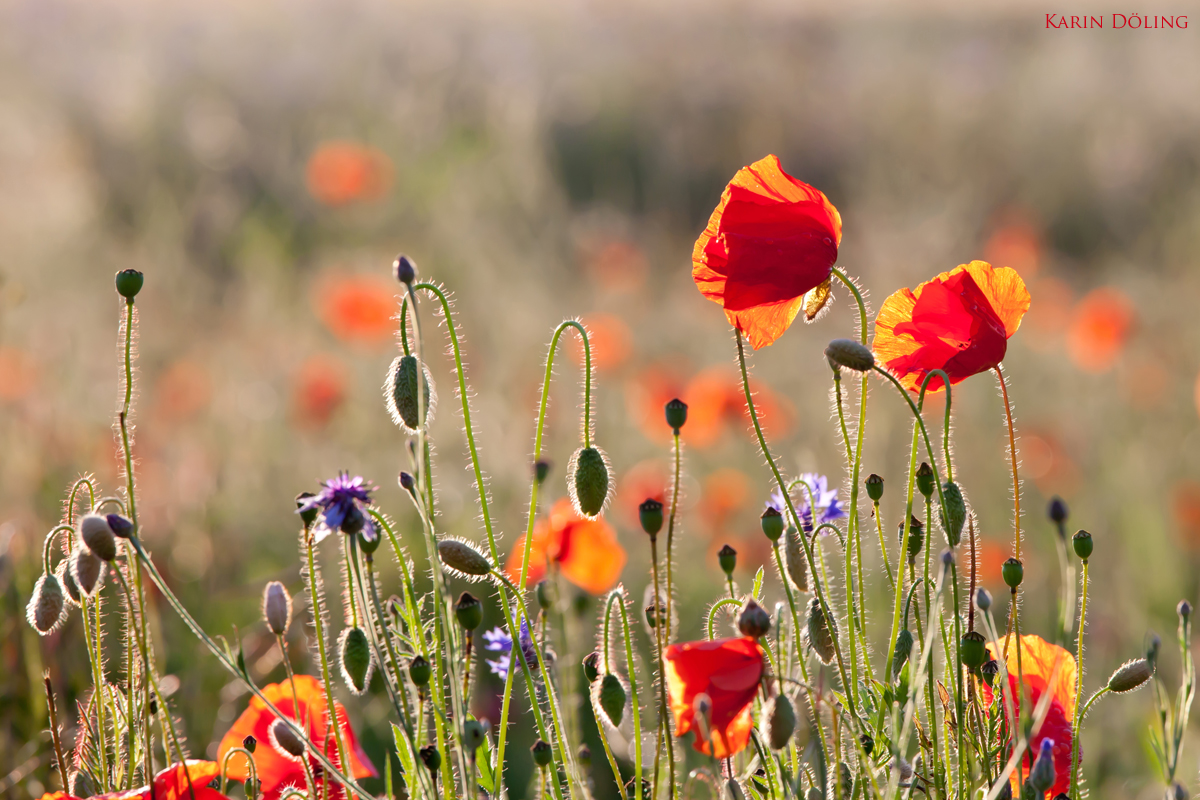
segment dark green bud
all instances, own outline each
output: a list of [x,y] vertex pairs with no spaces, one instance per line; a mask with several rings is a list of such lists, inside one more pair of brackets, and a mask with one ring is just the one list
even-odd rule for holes
[[[393,361],[388,373],[384,389],[386,406],[393,422],[406,432],[415,433],[430,416],[435,398],[432,387],[432,381],[427,369],[419,369],[417,357],[410,355],[398,357]],[[422,373],[423,398],[419,401],[422,407],[418,410],[418,372]]]
[[763,532],[769,540],[773,542],[777,541],[782,535],[784,531],[784,521],[781,512],[773,507],[768,507],[763,513],[761,517],[761,525]]
[[[924,544],[924,531],[922,522],[914,516],[911,516],[909,523],[907,555],[910,562],[914,561],[921,551]],[[901,543],[903,543],[904,537],[904,524],[899,522],[898,529],[898,537]]]
[[898,676],[911,654],[914,642],[912,633],[906,629],[902,629],[898,634],[893,650],[893,654],[892,667],[893,677]]
[[599,676],[600,655],[598,651],[593,651],[583,658],[582,663],[585,676],[589,684],[595,682]]
[[553,606],[555,593],[553,584],[546,580],[540,580],[535,587],[535,595],[540,609],[548,609]]
[[301,518],[306,530],[312,526],[316,519],[318,514],[318,509],[315,507],[304,509],[303,508],[307,501],[314,496],[312,492],[302,492],[295,497],[297,509],[303,509],[298,512]]
[[462,736],[461,736],[464,747],[468,753],[473,753],[484,743],[485,735],[482,724],[475,720],[466,720],[463,725]]
[[667,424],[677,436],[686,422],[688,414],[688,405],[681,400],[677,398],[668,402],[665,407],[665,413]]
[[1077,556],[1084,561],[1088,560],[1093,551],[1093,540],[1091,534],[1084,530],[1080,530],[1073,535],[1072,540],[1072,546]]
[[769,614],[751,597],[746,602],[741,611],[738,620],[738,627],[743,636],[747,636],[756,639],[760,638],[769,632],[771,623]]
[[916,473],[916,484],[919,491],[926,500],[930,499],[935,490],[934,473],[928,462],[922,462]]
[[1117,669],[1110,677],[1107,685],[1110,691],[1117,693],[1129,692],[1141,686],[1152,676],[1154,671],[1148,659],[1140,658],[1128,661]]
[[435,745],[429,745],[419,750],[419,757],[428,770],[436,776],[436,772],[440,769],[442,758],[440,753]]
[[144,279],[143,273],[133,269],[126,269],[116,273],[115,280],[116,291],[128,301],[132,302],[143,287]]
[[439,557],[444,565],[459,573],[463,577],[482,577],[491,573],[492,567],[487,557],[474,544],[458,539],[442,539],[437,546]]
[[871,350],[859,342],[849,339],[835,339],[829,343],[824,352],[831,366],[838,367],[843,367],[859,372],[871,370],[875,363],[875,359]]
[[408,670],[410,679],[413,684],[418,687],[424,687],[428,684],[431,677],[431,666],[427,660],[421,655],[416,655],[410,662]]
[[1002,564],[1002,577],[1005,584],[1014,590],[1021,585],[1024,576],[1023,565],[1021,561],[1011,557]]
[[539,486],[544,483],[549,474],[551,465],[549,461],[544,459],[540,459],[535,464],[534,470],[536,482]]
[[642,530],[653,539],[661,529],[664,521],[663,504],[657,500],[649,498],[639,505],[639,518]]
[[725,544],[718,553],[718,559],[720,567],[727,576],[731,577],[736,567],[737,561],[737,551],[729,545]]
[[464,630],[471,631],[477,629],[482,622],[483,611],[481,602],[468,592],[462,592],[455,606],[455,613],[458,623]]
[[551,762],[553,758],[553,748],[549,743],[539,738],[531,747],[531,752],[533,760],[538,767],[543,768],[547,767]]
[[950,480],[943,484],[942,491],[945,505],[940,516],[942,525],[949,545],[955,548],[961,541],[963,528],[965,524],[967,515],[964,497],[958,485]]
[[808,642],[823,664],[828,665],[832,662],[836,654],[836,643],[837,639],[836,630],[830,623],[818,599],[814,597],[810,600],[807,627]]
[[971,631],[963,635],[960,643],[959,652],[962,663],[967,666],[970,671],[974,672],[988,660],[985,637],[977,631]]
[[347,684],[356,695],[364,693],[369,683],[372,664],[369,643],[365,631],[357,626],[345,631],[342,635],[340,645],[340,651],[342,671]]
[[605,458],[601,451],[594,447],[585,447],[575,453],[568,468],[570,475],[569,492],[578,512],[582,515],[591,518],[600,514],[608,498],[610,483],[608,466]]
[[868,495],[873,502],[878,503],[882,498],[884,491],[884,479],[877,474],[872,473],[866,480],[865,484]]
[[779,750],[785,747],[791,738],[796,726],[796,716],[793,705],[787,696],[783,694],[778,694],[769,700],[763,712],[766,723],[767,739],[772,749]]
[[357,543],[367,557],[368,562],[370,562],[370,558],[379,547],[382,542],[382,537],[377,529],[372,536],[368,537],[361,529],[357,535]]
[[597,693],[598,701],[601,709],[611,724],[615,727],[619,727],[622,720],[627,694],[622,682],[616,675],[608,673],[603,676]]
[[999,673],[999,661],[992,659],[984,663],[980,669],[984,680],[989,687],[993,687],[995,679]]
[[393,263],[393,275],[400,283],[408,285],[412,283],[416,275],[416,266],[414,261],[406,255],[400,254]]
[[252,735],[247,735],[243,740],[242,744],[245,749],[252,754],[255,752],[257,744],[257,739]]
[[863,752],[868,756],[870,756],[874,748],[874,740],[869,734],[862,734],[860,737],[860,742]]
[[365,516],[361,510],[357,505],[351,505],[347,510],[341,523],[340,530],[344,533],[352,536],[359,533],[364,530],[366,522]]

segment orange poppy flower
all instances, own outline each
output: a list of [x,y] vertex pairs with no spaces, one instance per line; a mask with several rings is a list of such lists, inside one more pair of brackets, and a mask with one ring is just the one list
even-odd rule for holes
[[[953,385],[971,376],[997,367],[1005,356],[1008,338],[1014,334],[1030,304],[1030,296],[1020,275],[1009,267],[997,269],[982,261],[972,261],[919,285],[915,292],[906,288],[893,293],[884,303],[877,317],[873,346],[876,357],[911,391],[918,392],[926,374],[935,369],[944,369]],[[941,390],[942,380],[935,377],[929,384],[929,391]]]
[[[149,786],[124,792],[112,793],[95,796],[91,800],[148,800],[152,797],[156,800],[191,800],[193,791],[196,800],[230,800],[226,796],[208,785],[220,776],[220,765],[215,762],[199,760],[187,760],[184,764],[176,763],[155,774],[153,795]],[[64,792],[58,792],[42,796],[42,800],[79,800]]]
[[695,244],[693,255],[693,279],[704,296],[722,305],[730,323],[745,335],[755,350],[771,344],[786,331],[804,304],[804,295],[829,280],[841,240],[841,221],[839,213],[822,192],[784,173],[778,158],[772,155],[739,170],[727,187],[706,228]]
[[[1056,770],[1056,781],[1050,792],[1052,796],[1067,791],[1070,781],[1072,738],[1077,670],[1074,656],[1063,648],[1047,642],[1037,635],[1021,636],[1021,655],[1022,681],[1035,710],[1046,692],[1050,692],[1049,708],[1042,724],[1030,741],[1029,753],[1039,753],[1043,740],[1050,739],[1053,743],[1053,753]],[[1002,643],[1002,650],[1007,650],[1006,666],[1009,676],[1010,698],[1018,719],[1020,715],[1020,694],[1017,690],[1017,652],[1015,637],[1010,634]],[[983,697],[986,705],[990,706],[993,699],[993,691],[983,684]],[[1022,758],[1022,775],[1028,775],[1029,759]],[[993,645],[989,644],[987,649],[993,658],[997,658]],[[1008,715],[1007,703],[1002,700],[1003,714]],[[1017,784],[1015,770],[1011,780],[1015,791]]]
[[[676,735],[681,737],[695,730],[694,749],[720,759],[728,757],[747,747],[752,729],[751,708],[764,671],[764,653],[756,641],[747,637],[720,640],[691,642],[671,645],[665,655],[667,685],[676,726]],[[696,700],[702,694],[709,702],[708,739],[704,735],[702,722],[696,719]]]
[[[563,498],[556,502],[544,519],[538,520],[534,527],[527,581],[527,585],[534,585],[545,576],[549,563],[556,563],[563,576],[576,585],[594,595],[603,594],[616,585],[626,561],[626,553],[617,540],[614,529],[601,517],[587,519],[577,514],[570,500]],[[511,552],[505,569],[511,581],[519,580],[526,537],[520,536]]]
[[[261,782],[264,800],[276,800],[289,787],[305,787],[306,781],[303,765],[275,749],[271,742],[269,730],[276,717],[258,697],[254,696],[245,710],[219,743],[217,760],[221,762],[232,748],[241,746],[246,735],[253,735],[259,744],[254,754],[258,778]],[[338,763],[338,749],[335,735],[328,724],[328,708],[322,684],[313,676],[295,675],[296,695],[294,699],[289,681],[263,687],[263,694],[288,718],[306,724],[310,739],[315,743],[326,742],[325,752],[334,763]],[[348,752],[350,776],[354,778],[375,777],[377,773],[358,744],[343,707],[337,702],[335,709]],[[244,755],[234,754],[230,759],[227,774],[230,778],[243,781],[249,776]],[[319,768],[319,762],[312,758],[313,769]],[[341,790],[337,789],[334,796],[341,797]]]
[[394,284],[384,279],[367,275],[341,274],[329,274],[318,281],[313,290],[313,304],[321,321],[339,339],[347,343],[371,345],[378,345],[391,340],[397,325],[392,318],[397,312]]
[[1067,336],[1068,352],[1078,368],[1086,372],[1099,374],[1107,371],[1114,365],[1132,330],[1135,320],[1134,308],[1130,300],[1119,290],[1109,287],[1102,287],[1092,291],[1080,301],[1074,312]]
[[379,150],[350,141],[330,141],[319,146],[311,155],[306,168],[306,181],[309,192],[318,201],[329,206],[340,206],[359,201],[374,201],[383,198],[390,187],[392,168],[391,160]]

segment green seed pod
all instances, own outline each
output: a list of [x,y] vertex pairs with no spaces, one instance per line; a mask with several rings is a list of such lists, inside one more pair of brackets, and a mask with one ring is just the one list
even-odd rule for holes
[[468,592],[462,592],[455,606],[455,613],[457,621],[464,630],[471,631],[477,629],[482,622],[483,611],[481,602]]
[[775,542],[782,536],[785,527],[783,517],[781,512],[773,507],[768,507],[763,513],[761,517],[761,527],[764,534],[770,541]]
[[1089,559],[1093,551],[1093,539],[1091,534],[1084,530],[1080,530],[1073,535],[1072,540],[1072,545],[1076,554],[1081,560],[1086,561]]
[[414,434],[431,419],[436,405],[436,394],[433,389],[433,382],[427,367],[421,370],[423,381],[423,407],[418,410],[418,362],[416,356],[409,355],[398,357],[391,363],[383,389],[387,408],[393,422],[406,433]]
[[304,757],[307,747],[305,741],[295,733],[289,725],[281,719],[276,719],[269,729],[269,741],[278,752],[291,760],[298,761]]
[[738,627],[743,636],[747,636],[756,639],[760,638],[769,632],[771,624],[770,615],[751,597],[745,603],[739,615],[738,622]]
[[621,680],[615,674],[607,673],[601,679],[597,693],[598,705],[611,724],[615,727],[619,727],[623,718],[623,714],[627,696],[626,690]]
[[830,624],[818,599],[814,596],[810,601],[809,607],[807,631],[808,642],[824,665],[828,665],[832,662],[836,654],[836,629]]
[[55,574],[43,574],[36,583],[27,607],[27,619],[40,635],[46,636],[56,629],[64,617],[65,601],[62,585]]
[[919,491],[926,500],[930,499],[934,491],[935,486],[934,481],[934,473],[928,462],[922,462],[916,473],[916,484]]
[[429,745],[419,750],[419,756],[421,760],[426,767],[435,777],[441,765],[442,758],[440,753],[435,745]]
[[342,673],[348,687],[356,694],[364,694],[370,681],[372,662],[369,643],[365,631],[357,626],[345,630],[340,638],[339,647]]
[[859,372],[864,372],[873,368],[875,363],[874,355],[871,350],[859,342],[849,339],[835,339],[829,343],[824,352],[831,366],[839,366]]
[[961,541],[963,528],[965,524],[967,515],[965,501],[959,486],[950,480],[943,484],[942,493],[946,504],[940,515],[941,524],[946,535],[947,543],[952,547],[956,547]]
[[718,560],[720,567],[727,577],[731,578],[737,563],[737,551],[729,545],[725,544],[718,553]]
[[143,272],[132,269],[126,269],[116,273],[115,280],[116,289],[120,295],[130,302],[137,296],[143,286],[144,280]]
[[608,500],[610,488],[609,468],[606,457],[597,447],[587,447],[578,449],[572,457],[568,466],[569,484],[569,494],[577,512],[583,516],[593,518],[600,514]]
[[428,661],[422,655],[416,655],[410,662],[408,670],[410,681],[417,687],[424,687],[428,684],[431,677],[431,667]]
[[649,498],[639,505],[639,519],[642,529],[653,541],[664,523],[663,504],[653,498]]
[[382,542],[382,537],[377,528],[374,532],[374,535],[367,537],[365,528],[357,531],[357,543],[364,553],[369,563],[373,554],[379,547]]
[[977,631],[970,631],[963,635],[960,643],[959,652],[962,663],[967,666],[970,671],[974,672],[988,660],[985,637]]
[[292,598],[280,581],[270,581],[264,588],[262,605],[263,617],[272,633],[278,636],[286,635],[290,623],[292,608]]
[[115,537],[105,517],[94,514],[88,514],[81,518],[79,525],[79,534],[83,541],[94,554],[105,562],[110,562],[116,558],[117,552]]
[[784,564],[788,577],[798,590],[805,592],[809,591],[808,568],[804,547],[799,530],[794,525],[789,525],[785,534],[784,553]]
[[[924,531],[923,524],[914,516],[910,516],[907,555],[910,562],[914,561],[919,554],[924,544]],[[904,536],[904,524],[899,522],[898,529],[898,540],[903,544]]]
[[893,656],[892,667],[893,677],[898,676],[911,654],[914,642],[912,633],[906,629],[902,629],[898,634],[893,650]]
[[796,715],[793,705],[788,697],[783,694],[779,694],[770,699],[762,712],[766,723],[766,737],[772,749],[780,750],[786,746],[796,727]]
[[582,663],[585,676],[589,684],[594,683],[599,677],[600,654],[594,651],[583,658]]
[[872,473],[866,480],[865,484],[868,496],[874,503],[878,503],[882,498],[884,491],[884,479],[877,474]]
[[531,752],[534,763],[540,768],[548,767],[553,759],[553,748],[549,743],[539,738],[531,747]]
[[1143,685],[1153,674],[1153,669],[1146,658],[1138,658],[1126,662],[1117,669],[1110,677],[1107,685],[1110,691],[1117,693],[1123,693],[1131,691]]
[[677,436],[687,420],[688,412],[688,405],[681,400],[677,398],[668,402],[665,407],[665,417],[668,425],[673,431]]
[[242,745],[249,753],[254,754],[257,746],[257,739],[252,735],[248,735],[243,738]]
[[1009,558],[1002,564],[1002,577],[1005,584],[1015,590],[1022,583],[1024,574],[1022,562],[1015,558]]
[[485,742],[485,734],[482,724],[477,721],[472,719],[464,722],[461,738],[464,748],[469,753],[473,753]]
[[993,686],[995,679],[999,673],[999,662],[994,659],[990,659],[982,665],[980,669],[984,680],[989,687]]
[[480,578],[489,575],[492,570],[492,565],[486,556],[472,543],[459,539],[443,539],[438,544],[438,551],[439,557],[443,564],[459,577],[467,579]]

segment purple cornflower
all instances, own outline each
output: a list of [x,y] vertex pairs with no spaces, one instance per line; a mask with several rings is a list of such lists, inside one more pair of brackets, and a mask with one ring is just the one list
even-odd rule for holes
[[361,476],[350,477],[348,472],[342,471],[333,479],[324,482],[322,490],[299,507],[298,512],[317,509],[320,513],[315,531],[315,541],[320,542],[330,533],[339,530],[349,535],[360,533],[366,541],[374,541],[378,535],[371,517],[362,510],[372,503],[370,493],[375,487]]
[[[837,496],[838,490],[829,488],[826,476],[816,473],[805,473],[800,475],[799,482],[807,485],[816,504],[816,526],[846,517],[846,512],[841,506]],[[793,493],[796,512],[800,517],[806,534],[814,530],[813,512],[809,500],[809,492],[797,485]],[[781,491],[776,490],[767,503],[768,507],[774,508],[786,516],[788,508]]]
[[[495,660],[486,660],[492,672],[503,680],[507,679],[509,670],[512,665],[512,654],[513,640],[510,634],[502,628],[497,627],[483,633],[486,644],[485,648],[490,651],[503,653]],[[533,668],[537,668],[537,653],[528,623],[522,618],[520,629],[520,644],[525,661]]]

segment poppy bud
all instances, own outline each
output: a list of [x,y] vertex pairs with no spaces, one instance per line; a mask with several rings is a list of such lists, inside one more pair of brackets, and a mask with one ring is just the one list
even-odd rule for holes
[[970,671],[974,672],[988,660],[985,637],[977,631],[970,631],[962,636],[959,651],[960,658],[963,664],[967,666]]
[[1192,609],[1192,605],[1185,599],[1179,602],[1177,606],[1177,614],[1185,622],[1189,620]]
[[1110,677],[1107,685],[1110,691],[1117,693],[1123,693],[1131,691],[1141,686],[1153,675],[1153,668],[1148,659],[1144,658],[1129,660],[1119,667]]
[[70,568],[69,561],[61,562],[55,573],[64,589],[66,600],[73,605],[78,606],[82,605],[83,595],[78,585]]
[[255,752],[257,745],[257,739],[252,735],[248,735],[243,738],[242,747],[252,754]]
[[977,591],[975,600],[978,608],[985,613],[990,610],[992,603],[992,597],[989,591],[985,588],[979,587]]
[[597,694],[599,706],[611,724],[615,727],[620,727],[627,696],[626,691],[620,679],[612,673],[606,673],[601,680]]
[[133,533],[133,522],[122,515],[114,513],[109,513],[105,518],[110,528],[114,535],[120,538],[129,539]]
[[766,737],[772,749],[780,750],[786,746],[796,727],[796,717],[794,708],[789,698],[784,694],[778,694],[771,699],[762,713],[766,721]]
[[74,797],[84,798],[93,796],[94,792],[90,779],[86,773],[80,770],[71,773],[69,784],[69,794]]
[[769,615],[752,597],[745,602],[738,619],[738,627],[743,636],[747,636],[756,639],[760,638],[769,632],[771,623]]
[[1059,496],[1054,496],[1050,501],[1048,505],[1047,512],[1048,517],[1057,525],[1061,527],[1067,519],[1069,511],[1066,503]]
[[263,615],[269,629],[277,636],[285,635],[289,627],[292,609],[291,602],[291,596],[280,581],[270,581],[265,585],[263,597]]
[[785,534],[784,564],[788,577],[798,590],[806,592],[809,590],[808,577],[808,566],[801,536],[804,536],[795,526],[789,525]]
[[862,734],[860,737],[860,744],[864,753],[869,757],[873,751],[874,745],[874,740],[869,734]]
[[1022,583],[1024,574],[1022,562],[1016,558],[1010,557],[1002,564],[1002,577],[1005,584],[1014,590]]
[[609,470],[606,456],[594,446],[578,449],[572,457],[568,466],[569,480],[569,494],[577,512],[586,517],[593,518],[600,514],[607,501],[610,487]]
[[554,600],[554,586],[548,580],[540,580],[535,587],[535,595],[540,609],[548,609],[552,607]]
[[1156,633],[1150,632],[1149,641],[1146,652],[1146,657],[1152,672],[1156,669],[1157,659],[1161,645],[1161,639]]
[[157,702],[156,698],[152,696],[149,700],[148,706],[150,715],[152,716],[157,714]]
[[468,631],[476,629],[482,622],[483,612],[481,602],[468,592],[462,592],[455,606],[455,614],[459,625]]
[[993,686],[996,677],[999,673],[999,661],[992,659],[984,663],[980,669],[984,680],[989,687]]
[[[922,549],[924,542],[924,532],[922,523],[915,516],[911,516],[909,523],[907,555],[910,562],[913,562]],[[898,528],[898,539],[902,544],[904,539],[904,523],[899,523]]]
[[810,601],[808,617],[807,634],[809,643],[823,664],[828,665],[833,661],[836,653],[836,630],[827,618],[821,605],[817,598],[813,597]]
[[67,568],[84,597],[91,598],[97,593],[107,572],[107,564],[86,547],[78,546],[73,552],[69,560]]
[[419,757],[428,770],[435,776],[440,768],[442,758],[440,753],[435,745],[429,745],[419,750]]
[[369,683],[372,663],[368,639],[364,630],[358,626],[344,630],[339,644],[342,673],[347,684],[356,695],[364,693]]
[[367,562],[370,563],[372,554],[378,549],[382,542],[382,537],[377,530],[362,529],[357,533],[357,544],[364,552]]
[[590,768],[592,755],[589,747],[585,744],[580,746],[577,752],[577,760],[582,768],[586,770]]
[[464,721],[461,739],[464,746],[468,753],[473,753],[484,743],[485,735],[482,724],[473,719]]
[[583,658],[582,663],[584,674],[589,684],[595,682],[599,676],[600,655],[598,651],[593,651]]
[[1084,561],[1088,560],[1093,551],[1093,540],[1091,534],[1084,530],[1080,530],[1073,535],[1072,540],[1072,546],[1077,556]]
[[306,530],[314,523],[318,514],[318,510],[316,507],[302,508],[314,495],[310,492],[302,492],[296,496],[295,500],[298,511]]
[[116,273],[115,280],[115,285],[117,292],[128,301],[132,302],[143,286],[144,280],[143,272],[132,269],[126,269]]
[[539,738],[531,747],[531,752],[534,762],[538,767],[543,768],[547,767],[551,763],[553,756],[553,748],[549,743]]
[[55,629],[63,618],[65,604],[63,588],[58,578],[53,574],[43,574],[36,583],[27,607],[27,619],[39,634],[43,636],[47,635]]
[[431,667],[428,661],[422,655],[416,655],[410,662],[408,670],[410,680],[416,687],[423,687],[427,685],[431,677]]
[[720,567],[727,576],[731,578],[737,563],[737,551],[729,545],[725,544],[718,553],[718,559]]
[[416,266],[414,261],[406,255],[400,254],[395,260],[393,264],[393,275],[398,282],[406,285],[410,285],[416,277]]
[[407,433],[416,433],[431,417],[436,401],[432,378],[426,366],[421,369],[423,394],[422,407],[418,410],[418,361],[414,355],[396,357],[389,369],[384,387],[385,404],[394,423]]
[[466,541],[458,539],[444,539],[438,543],[438,556],[445,566],[458,573],[463,577],[473,576],[477,577],[489,575],[493,568],[487,557],[472,544]]
[[901,629],[897,636],[893,651],[892,667],[893,677],[898,676],[911,654],[914,642],[912,633],[906,629]]
[[761,525],[763,532],[771,542],[776,542],[782,536],[784,529],[784,523],[782,515],[780,511],[773,507],[768,507],[763,513],[761,517]]
[[926,500],[930,499],[934,491],[934,473],[928,462],[922,462],[916,473],[916,484],[919,491]]
[[668,402],[665,407],[665,413],[667,424],[673,431],[677,436],[687,420],[688,412],[688,405],[681,400],[676,398]]
[[298,761],[304,757],[306,750],[306,742],[294,732],[292,728],[283,719],[276,719],[272,724],[269,730],[269,740],[273,747],[282,754],[290,759]]
[[549,461],[544,459],[539,459],[534,466],[534,473],[536,482],[539,486],[544,483],[549,474],[551,465]]
[[849,339],[835,339],[828,344],[824,352],[831,366],[839,366],[859,372],[864,372],[873,368],[875,363],[874,355],[871,350],[859,342]]
[[663,504],[651,497],[639,505],[639,518],[642,529],[653,540],[661,529],[664,521],[663,512]]
[[114,560],[117,554],[116,544],[113,532],[104,516],[89,514],[81,518],[79,525],[79,532],[82,539],[89,549],[98,557],[106,562]]
[[945,503],[940,518],[949,545],[954,548],[962,541],[962,531],[966,521],[966,510],[965,501],[959,486],[950,480],[943,484],[943,496]]
[[954,563],[954,556],[953,551],[949,549],[944,549],[940,555],[940,559],[944,572],[950,569],[950,568]]
[[884,490],[884,479],[877,474],[872,473],[866,480],[865,484],[868,495],[873,502],[877,503],[881,500]]
[[1040,795],[1049,790],[1056,780],[1056,769],[1053,754],[1054,741],[1050,739],[1042,739],[1040,751],[1034,764],[1028,775],[1028,784]]

